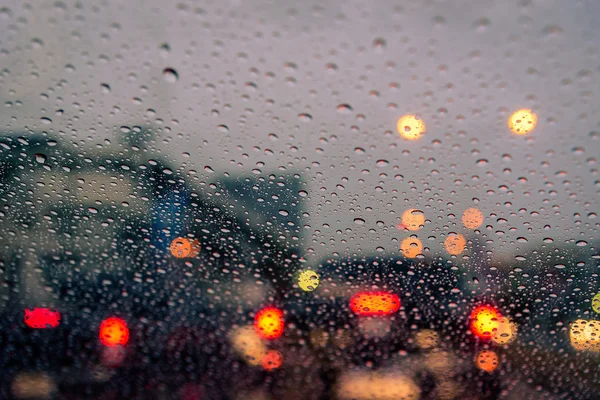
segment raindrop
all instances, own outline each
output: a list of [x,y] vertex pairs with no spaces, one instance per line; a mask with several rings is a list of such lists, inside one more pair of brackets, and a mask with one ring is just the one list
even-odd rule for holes
[[45,124],[47,125],[52,123],[52,120],[50,118],[46,117],[41,117],[43,118],[40,118],[41,123]]
[[363,225],[365,224],[365,220],[361,218],[355,218],[354,221],[355,224],[359,225]]
[[385,49],[386,45],[386,43],[385,39],[381,38],[376,38],[375,40],[374,38],[373,45],[374,49],[381,51],[381,50]]
[[179,76],[176,70],[172,68],[165,68],[163,71],[163,77],[167,83],[174,83],[178,81]]
[[280,209],[279,212],[279,214],[283,216],[287,216],[289,215],[289,211],[282,209]]
[[381,159],[377,161],[376,164],[379,167],[387,167],[385,166],[389,165],[389,161],[382,159]]
[[303,122],[311,122],[312,120],[312,116],[310,114],[306,113],[302,113],[298,115],[298,118]]
[[111,92],[111,88],[109,84],[105,83],[103,83],[99,86],[101,86],[101,91],[103,94],[107,94]]
[[43,164],[46,160],[47,158],[44,154],[38,153],[35,155],[36,162],[41,163]]
[[350,114],[353,110],[353,109],[349,104],[343,103],[344,104],[339,104],[336,108],[336,109],[339,113],[346,114]]

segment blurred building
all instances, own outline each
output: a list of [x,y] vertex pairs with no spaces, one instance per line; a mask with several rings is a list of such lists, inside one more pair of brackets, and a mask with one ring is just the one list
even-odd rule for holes
[[[145,146],[152,138],[152,128],[133,127],[124,134],[121,142],[99,144],[92,148],[44,133],[7,134],[0,137],[0,218],[3,228],[0,234],[0,252],[1,266],[0,309],[45,306],[94,310],[100,308],[143,316],[192,313],[222,309],[240,310],[253,307],[267,296],[285,292],[287,271],[299,258],[301,200],[298,194],[300,175],[274,176],[262,179],[230,178],[226,181],[207,182],[168,163]],[[170,243],[177,237],[198,239],[201,250],[194,258],[176,258],[169,251]],[[257,281],[263,281],[262,289],[256,289]]]

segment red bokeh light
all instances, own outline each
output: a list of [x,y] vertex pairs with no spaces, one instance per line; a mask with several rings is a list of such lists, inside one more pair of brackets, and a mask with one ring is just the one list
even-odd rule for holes
[[56,328],[60,323],[60,312],[47,308],[34,308],[33,310],[27,309],[24,310],[24,321],[27,326],[31,328],[37,329]]
[[494,331],[499,327],[501,315],[497,309],[489,305],[482,305],[484,306],[479,306],[473,310],[470,316],[470,328],[474,335],[480,338],[488,339],[492,336]]
[[267,307],[257,312],[255,319],[255,329],[258,335],[264,339],[271,340],[278,338],[283,334],[284,326],[283,314],[282,311],[275,307]]
[[282,365],[283,361],[283,355],[279,351],[275,350],[269,350],[265,355],[262,360],[262,365],[265,370],[270,371],[278,368]]
[[101,324],[100,327],[99,337],[103,345],[109,346],[126,345],[129,339],[129,330],[127,324],[123,319],[115,317],[105,319]]
[[401,303],[398,295],[392,293],[382,292],[361,292],[354,295],[350,300],[350,307],[353,312],[361,316],[388,315],[392,314],[398,311]]

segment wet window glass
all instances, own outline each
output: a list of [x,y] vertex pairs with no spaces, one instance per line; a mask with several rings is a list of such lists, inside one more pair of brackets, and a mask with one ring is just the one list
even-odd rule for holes
[[599,2],[543,0],[282,1],[264,0],[148,1],[2,0],[0,10],[0,399],[276,400],[281,399],[597,399],[600,395],[600,231],[599,208],[600,103]]

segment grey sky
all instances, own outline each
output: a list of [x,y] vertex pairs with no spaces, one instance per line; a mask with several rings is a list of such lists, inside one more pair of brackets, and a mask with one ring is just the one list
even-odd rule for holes
[[[600,65],[598,50],[600,3],[593,1],[347,1],[343,2],[213,1],[206,3],[150,1],[108,2],[45,2],[43,6],[4,0],[0,17],[0,98],[11,105],[0,109],[3,130],[19,132],[26,128],[64,133],[66,139],[85,140],[91,146],[115,135],[114,126],[152,123],[162,125],[156,146],[166,156],[212,180],[203,167],[209,165],[219,173],[250,174],[257,167],[265,174],[300,171],[308,184],[306,246],[313,250],[312,261],[336,251],[372,253],[378,246],[395,255],[400,240],[409,234],[395,229],[405,208],[422,208],[430,222],[418,234],[432,254],[440,254],[446,233],[459,230],[462,210],[473,205],[481,208],[491,229],[483,229],[491,248],[512,254],[517,251],[516,237],[525,236],[533,243],[551,235],[556,241],[597,239],[598,221],[587,214],[598,213],[598,155],[600,151],[600,135],[590,136],[590,131],[600,130],[597,114]],[[532,107],[540,116],[536,131],[525,137],[515,137],[506,129],[506,119],[513,110]],[[415,143],[402,140],[395,131],[396,120],[405,113],[421,113],[428,127],[427,135]],[[171,83],[161,71],[174,67],[180,78]],[[335,111],[338,104],[352,105],[350,114]],[[297,118],[302,112],[313,116],[309,123]],[[373,45],[379,37],[386,42],[383,47]],[[354,224],[355,217],[365,219],[365,225]],[[41,124],[41,117],[50,117],[51,124]],[[110,85],[108,94],[101,84]]]

